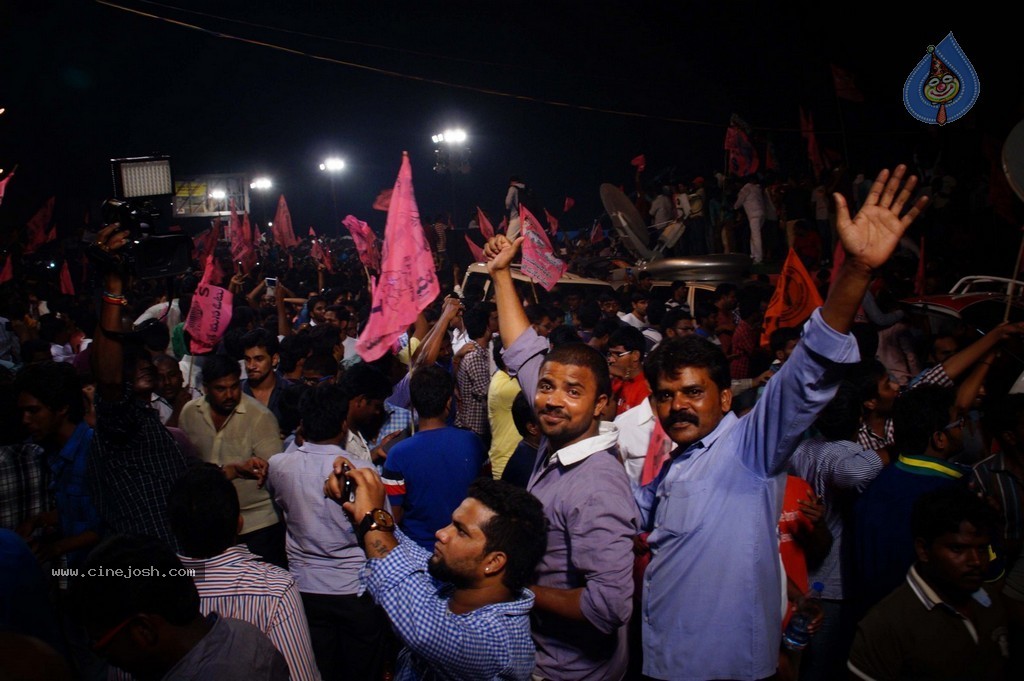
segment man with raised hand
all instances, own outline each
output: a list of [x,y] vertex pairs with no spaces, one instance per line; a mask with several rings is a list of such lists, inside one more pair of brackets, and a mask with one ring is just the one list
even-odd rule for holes
[[601,424],[599,418],[612,394],[608,363],[603,354],[583,343],[568,343],[549,350],[549,342],[534,331],[516,292],[509,267],[523,240],[497,236],[484,248],[494,285],[505,364],[515,373],[525,395],[532,401],[543,437],[528,488],[543,504],[549,526],[547,551],[539,566],[534,587],[533,637],[538,649],[534,678],[568,680],[585,679],[622,679],[627,667],[627,624],[632,611],[633,539],[638,532],[636,512],[627,477],[616,452],[617,429],[611,424]]
[[880,172],[866,203],[852,220],[842,195],[835,194],[839,234],[848,255],[822,308],[813,313],[792,356],[772,379],[752,411],[741,419],[732,414],[729,367],[722,349],[698,337],[665,340],[649,357],[644,368],[653,391],[652,406],[675,447],[669,461],[651,483],[634,491],[653,556],[643,578],[643,674],[654,679],[763,679],[775,675],[781,634],[781,598],[777,526],[787,463],[805,430],[835,394],[844,366],[859,360],[856,342],[849,331],[873,270],[887,261],[904,231],[926,204],[922,197],[901,217],[917,180],[913,176],[904,182],[905,166]]

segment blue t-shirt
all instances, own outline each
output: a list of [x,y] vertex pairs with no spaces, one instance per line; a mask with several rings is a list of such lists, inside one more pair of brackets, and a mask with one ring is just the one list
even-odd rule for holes
[[419,432],[394,445],[388,453],[382,476],[392,506],[402,506],[402,530],[409,538],[427,550],[433,550],[436,531],[451,523],[451,514],[465,498],[469,484],[478,477],[487,457],[483,443],[474,432],[450,427]]

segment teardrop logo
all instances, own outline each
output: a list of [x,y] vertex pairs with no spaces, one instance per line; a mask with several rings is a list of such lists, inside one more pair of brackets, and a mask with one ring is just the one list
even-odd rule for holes
[[980,83],[976,71],[951,32],[938,45],[929,45],[924,56],[910,74],[905,83],[903,96],[905,107],[914,118],[925,123],[943,125],[963,117],[972,107],[980,94]]

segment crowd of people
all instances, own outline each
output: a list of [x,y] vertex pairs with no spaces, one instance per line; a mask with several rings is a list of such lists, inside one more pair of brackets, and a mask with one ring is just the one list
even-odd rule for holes
[[[365,268],[336,248],[329,264],[294,250],[289,268],[275,246],[262,245],[259,272],[235,268],[226,243],[213,251],[234,300],[230,323],[213,352],[196,353],[184,327],[200,280],[197,271],[178,276],[166,291],[115,266],[132,237],[116,223],[99,230],[95,246],[109,256],[88,265],[97,290],[60,298],[15,281],[0,309],[0,664],[11,678],[432,679],[981,679],[1016,678],[1024,668],[1024,396],[1010,392],[1019,372],[1024,323],[933,331],[894,304],[908,267],[893,260],[907,229],[930,204],[904,166],[864,184],[855,203],[836,193],[822,225],[771,226],[789,242],[766,238],[772,212],[757,215],[758,182],[744,182],[733,207],[745,209],[753,260],[817,235],[816,271],[840,243],[846,259],[822,285],[825,302],[801,327],[780,327],[763,339],[762,321],[773,289],[763,278],[723,285],[691,309],[683,285],[658,290],[644,277],[592,298],[570,289],[539,292],[512,279],[523,238],[510,227],[483,247],[491,284],[485,292],[461,290],[440,257],[442,293],[381,358],[364,362],[356,348],[372,302]],[[718,249],[697,179],[689,187],[669,188],[650,204],[651,223],[687,219],[686,254]],[[507,200],[515,203],[526,186],[515,178]]]

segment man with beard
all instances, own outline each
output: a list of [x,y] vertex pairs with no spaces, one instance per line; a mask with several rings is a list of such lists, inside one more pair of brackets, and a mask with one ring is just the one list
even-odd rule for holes
[[[205,396],[191,401],[183,409],[179,420],[180,428],[186,433],[204,461],[221,466],[238,491],[245,531],[240,537],[253,553],[272,563],[286,568],[284,549],[285,533],[268,493],[262,486],[270,458],[283,449],[276,417],[254,398],[242,393],[239,364],[226,355],[210,355],[204,364],[203,379]],[[246,478],[234,478],[239,473]]]
[[868,200],[851,221],[843,196],[836,194],[839,233],[848,254],[824,306],[813,313],[792,356],[772,378],[750,414],[738,419],[732,412],[731,379],[723,350],[699,337],[666,340],[649,356],[644,369],[653,390],[652,403],[662,426],[676,447],[651,483],[634,490],[653,557],[643,577],[643,674],[654,679],[765,679],[776,674],[781,634],[781,603],[778,526],[786,466],[801,436],[835,394],[844,365],[859,360],[857,345],[849,331],[873,271],[887,261],[902,234],[927,202],[921,198],[901,217],[917,181],[913,176],[904,183],[905,166],[879,173]]
[[617,429],[611,424],[601,424],[599,418],[612,395],[608,360],[591,346],[571,342],[549,349],[549,343],[532,328],[513,284],[510,265],[524,238],[511,242],[502,235],[489,241],[484,251],[493,281],[505,364],[518,377],[523,393],[532,400],[543,438],[527,489],[542,502],[549,525],[548,549],[537,570],[534,592],[533,633],[538,650],[535,677],[565,681],[583,679],[621,679],[627,668],[627,626],[632,610],[633,538],[638,534],[636,508],[630,493],[629,481],[616,453]]
[[[340,456],[324,485],[324,494],[343,503],[344,510],[351,516],[367,558],[365,584],[375,601],[383,607],[404,646],[399,655],[395,679],[444,679],[472,681],[491,679],[529,680],[534,669],[534,647],[530,638],[529,615],[535,596],[526,588],[546,547],[546,522],[540,502],[530,494],[504,482],[481,478],[470,486],[467,497],[452,515],[451,524],[439,530],[432,555],[401,534],[385,507],[386,491],[375,469],[355,466]],[[345,479],[355,482],[355,500],[341,499]]]

